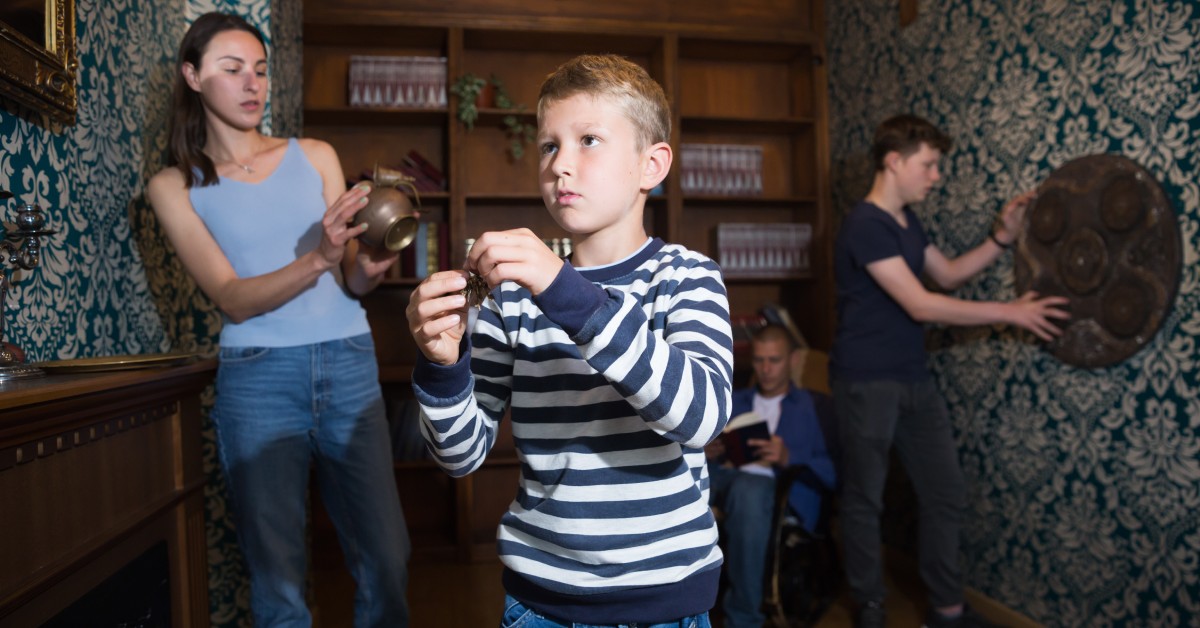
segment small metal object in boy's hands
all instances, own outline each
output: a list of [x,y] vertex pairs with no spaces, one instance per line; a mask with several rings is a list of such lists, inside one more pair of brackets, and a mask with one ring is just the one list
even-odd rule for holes
[[460,293],[466,298],[466,302],[469,307],[480,307],[486,298],[490,298],[490,290],[485,280],[480,276],[472,272],[468,278],[466,287]]

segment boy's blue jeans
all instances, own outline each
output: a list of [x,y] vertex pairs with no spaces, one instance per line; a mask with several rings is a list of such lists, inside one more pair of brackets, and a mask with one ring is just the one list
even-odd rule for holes
[[389,436],[370,333],[355,337],[296,347],[276,348],[222,348],[217,379],[217,398],[211,415],[216,429],[218,450],[228,487],[239,543],[250,575],[252,612],[257,626],[311,626],[311,617],[304,600],[307,567],[306,498],[312,466],[327,510],[336,527],[349,570],[356,581],[355,626],[408,626],[406,587],[410,544],[395,484]]
[[501,621],[501,628],[712,628],[707,613],[668,622],[648,623],[634,623],[610,625],[600,625],[561,621],[548,618],[525,606],[513,597],[506,595],[505,602],[505,611]]

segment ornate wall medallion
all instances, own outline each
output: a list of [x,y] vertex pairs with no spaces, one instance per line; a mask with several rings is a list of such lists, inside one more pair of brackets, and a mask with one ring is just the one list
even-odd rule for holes
[[1054,171],[1039,188],[1037,199],[1026,215],[1027,226],[1015,252],[1017,290],[1020,294],[1032,289],[1044,296],[1058,295],[1070,298],[1071,319],[1065,323],[1063,335],[1046,346],[1050,352],[1065,363],[1088,368],[1112,365],[1129,357],[1148,342],[1158,330],[1176,296],[1180,274],[1181,244],[1176,214],[1157,181],[1133,161],[1117,155],[1100,154],[1074,159]]

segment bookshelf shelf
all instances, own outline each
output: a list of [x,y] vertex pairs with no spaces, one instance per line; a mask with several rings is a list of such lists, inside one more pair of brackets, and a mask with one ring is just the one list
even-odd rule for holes
[[[398,49],[424,49],[445,50],[448,39],[448,29],[435,26],[420,26],[396,24],[356,15],[347,11],[335,11],[334,20],[310,19],[318,13],[311,10],[306,2],[305,11],[305,22],[302,28],[303,42],[306,50],[319,46],[362,49],[380,49],[390,51]],[[353,28],[330,28],[336,24]]]
[[543,200],[540,195],[531,193],[530,194],[514,193],[474,193],[466,196],[467,203],[476,204],[510,204],[515,205],[532,204],[536,204],[541,208]]
[[536,123],[536,113],[531,106],[527,105],[525,110],[507,109],[485,108],[480,109],[476,125],[483,126],[492,126],[500,124],[507,116],[515,116],[520,120],[531,123]]
[[681,58],[693,60],[710,60],[726,62],[743,62],[756,64],[766,62],[786,62],[794,60],[797,56],[808,55],[824,46],[819,34],[811,31],[798,31],[791,34],[790,41],[778,42],[738,38],[680,37],[679,54]]
[[448,111],[444,109],[364,107],[340,107],[306,108],[303,113],[305,126],[408,126],[445,125],[449,123]]
[[758,207],[777,207],[787,209],[793,209],[797,207],[814,206],[819,203],[818,198],[810,195],[778,197],[722,195],[685,195],[683,199],[686,213],[688,206],[725,206],[740,205]]
[[379,288],[391,287],[396,288],[412,288],[418,285],[421,280],[414,277],[385,277],[381,282]]
[[816,120],[810,117],[793,117],[759,118],[724,116],[688,116],[681,119],[681,125],[683,133],[727,133],[756,134],[793,133],[812,129],[817,124]]

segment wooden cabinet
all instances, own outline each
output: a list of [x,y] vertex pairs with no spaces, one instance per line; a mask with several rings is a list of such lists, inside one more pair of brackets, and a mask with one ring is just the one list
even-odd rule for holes
[[[216,362],[209,360],[177,367],[95,373],[59,374],[0,382],[0,537],[0,626],[37,626],[57,617],[55,625],[81,625],[79,615],[90,615],[90,625],[115,625],[154,610],[148,623],[198,627],[209,625],[205,542],[200,395],[213,378]],[[129,565],[148,564],[144,557],[160,555],[161,563],[126,600],[97,600],[109,584],[127,577]],[[137,601],[133,614],[115,614]],[[168,603],[158,613],[161,592]]]
[[[448,175],[448,190],[438,194],[422,194],[423,218],[448,224],[451,268],[462,265],[467,241],[488,230],[528,227],[546,239],[569,237],[549,216],[538,194],[536,149],[512,160],[501,121],[509,112],[484,107],[472,131],[457,122],[455,97],[448,95],[448,106],[435,109],[353,108],[348,105],[348,68],[350,55],[445,56],[448,83],[465,73],[500,78],[514,102],[525,105],[524,119],[533,123],[538,90],[544,77],[562,62],[580,53],[618,53],[642,65],[663,85],[673,109],[672,143],[677,157],[662,194],[650,197],[645,214],[649,233],[716,257],[715,226],[728,222],[807,222],[813,227],[811,272],[786,276],[750,276],[727,280],[733,314],[752,313],[769,301],[786,306],[811,344],[827,350],[832,338],[832,283],[829,259],[830,215],[827,186],[828,156],[822,2],[749,0],[697,4],[675,0],[617,0],[605,3],[562,0],[547,8],[513,0],[465,0],[447,5],[425,0],[306,0],[304,23],[304,134],[329,141],[337,149],[348,177],[397,160],[414,148]],[[517,465],[510,439],[502,439],[482,471],[455,483],[457,544],[466,556],[490,554],[496,520],[514,493]],[[762,147],[762,194],[751,197],[684,194],[680,176],[681,144],[738,144]],[[385,383],[406,384],[416,350],[403,324],[403,311],[415,279],[394,279],[365,300],[377,338]]]

